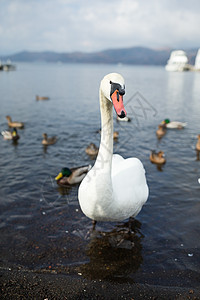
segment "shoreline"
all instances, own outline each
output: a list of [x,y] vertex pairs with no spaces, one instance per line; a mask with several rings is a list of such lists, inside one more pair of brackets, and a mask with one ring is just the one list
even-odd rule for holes
[[106,299],[167,299],[165,300],[174,299],[200,299],[200,289],[193,288],[169,287],[158,286],[146,284],[132,283],[117,283],[104,280],[90,280],[75,276],[58,274],[43,274],[30,271],[16,270],[0,270],[0,281],[1,299],[44,299],[48,300],[53,299],[99,299],[97,300]]

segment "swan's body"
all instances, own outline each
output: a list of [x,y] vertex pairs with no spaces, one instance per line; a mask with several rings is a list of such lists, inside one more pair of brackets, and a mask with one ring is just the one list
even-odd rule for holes
[[20,122],[13,122],[10,116],[6,116],[6,118],[8,122],[8,126],[14,128],[23,128],[24,127],[24,123]]
[[196,150],[199,151],[200,151],[200,134],[197,136],[198,140],[196,144]]
[[121,75],[115,73],[111,73],[104,77],[105,78],[101,81],[100,90],[101,128],[102,126],[100,147],[96,161],[92,169],[91,169],[83,180],[79,188],[79,194],[78,196],[80,205],[83,212],[86,216],[96,221],[121,221],[132,216],[136,216],[140,211],[143,205],[147,201],[148,195],[148,187],[146,181],[144,168],[140,160],[136,158],[131,158],[125,159],[119,155],[113,155],[113,104],[118,115],[121,117],[125,117],[125,111],[122,97],[124,93],[124,81]]
[[43,133],[43,137],[42,144],[45,146],[52,145],[56,143],[57,139],[57,137],[56,136],[50,137],[48,137],[46,133]]
[[55,179],[59,185],[64,186],[62,185],[66,186],[73,185],[81,182],[86,175],[87,173],[91,168],[90,164],[89,166],[86,166],[69,169],[70,168],[63,168],[60,173],[59,173]]
[[167,161],[166,160],[164,156],[164,152],[162,151],[157,152],[153,151],[152,151],[150,155],[150,160],[152,163],[159,164],[163,164]]
[[166,128],[171,129],[184,129],[182,128],[186,127],[187,123],[176,121],[170,121],[169,119],[165,119],[162,123],[162,125],[164,124]]

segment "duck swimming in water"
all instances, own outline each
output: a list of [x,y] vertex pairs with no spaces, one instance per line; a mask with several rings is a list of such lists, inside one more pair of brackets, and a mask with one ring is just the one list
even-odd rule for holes
[[158,125],[158,130],[157,128],[156,134],[159,140],[160,139],[166,134],[166,131],[165,126],[161,125]]
[[94,143],[90,143],[86,148],[85,151],[88,155],[92,156],[96,156],[98,153],[99,149]]
[[150,161],[155,164],[163,164],[167,161],[166,160],[164,156],[164,152],[162,151],[157,152],[154,150],[152,151],[151,152],[150,157]]
[[119,136],[119,132],[118,131],[114,131],[113,134],[113,139],[116,140],[117,140]]
[[171,121],[168,119],[164,119],[166,120],[162,121],[161,125],[163,125],[168,129],[184,129],[182,128],[186,127],[187,123],[176,121]]
[[8,122],[8,126],[14,128],[24,128],[24,123],[20,122],[16,122],[12,121],[11,117],[10,116],[6,116],[6,118]]
[[47,137],[49,136],[45,133],[43,133],[43,137],[42,144],[45,146],[52,145],[56,143],[57,141],[57,137],[55,136],[51,137]]
[[8,131],[2,131],[1,133],[3,136],[5,140],[10,140],[17,141],[20,137],[17,132],[17,129],[15,128],[14,127],[12,132]]
[[36,99],[37,101],[40,100],[49,100],[49,97],[44,96],[40,96],[36,95]]
[[68,168],[62,168],[61,172],[55,177],[55,179],[59,185],[67,185],[65,186],[76,184],[81,182],[86,175],[89,170],[91,169],[91,165],[89,165],[87,166],[79,167],[70,169]]
[[101,116],[101,126],[102,130],[101,139],[98,155],[94,165],[84,178],[79,187],[78,197],[81,209],[85,215],[95,221],[121,221],[131,217],[135,217],[140,211],[147,200],[149,192],[146,180],[144,167],[139,159],[133,157],[125,159],[121,156],[117,154],[113,154],[113,105],[119,118],[125,118],[126,113],[123,102],[123,96],[125,93],[125,86],[123,77],[120,74],[112,73],[105,76],[101,82],[99,92]]

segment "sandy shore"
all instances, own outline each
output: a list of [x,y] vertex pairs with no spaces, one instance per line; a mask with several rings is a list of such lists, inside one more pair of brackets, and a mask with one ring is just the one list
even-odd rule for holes
[[200,289],[186,288],[153,286],[134,283],[116,283],[100,280],[88,280],[81,277],[73,276],[46,274],[42,274],[25,271],[9,270],[0,271],[0,277],[1,299],[11,300],[20,299],[38,299],[36,300],[44,299],[48,300],[55,299],[99,299],[97,300],[106,299],[128,299],[132,300],[143,299],[178,299],[182,300],[187,299],[200,299]]

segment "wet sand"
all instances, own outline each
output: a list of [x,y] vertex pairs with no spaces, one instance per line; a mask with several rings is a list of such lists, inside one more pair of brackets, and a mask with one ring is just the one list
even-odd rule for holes
[[29,271],[15,270],[5,270],[0,272],[0,281],[1,299],[7,299],[5,300],[14,299],[49,299],[97,299],[99,300],[104,299],[155,299],[182,299],[180,300],[189,299],[200,299],[200,289],[172,287],[166,287],[151,285],[125,282],[118,283],[101,280],[88,280],[81,277],[52,274],[42,274]]

